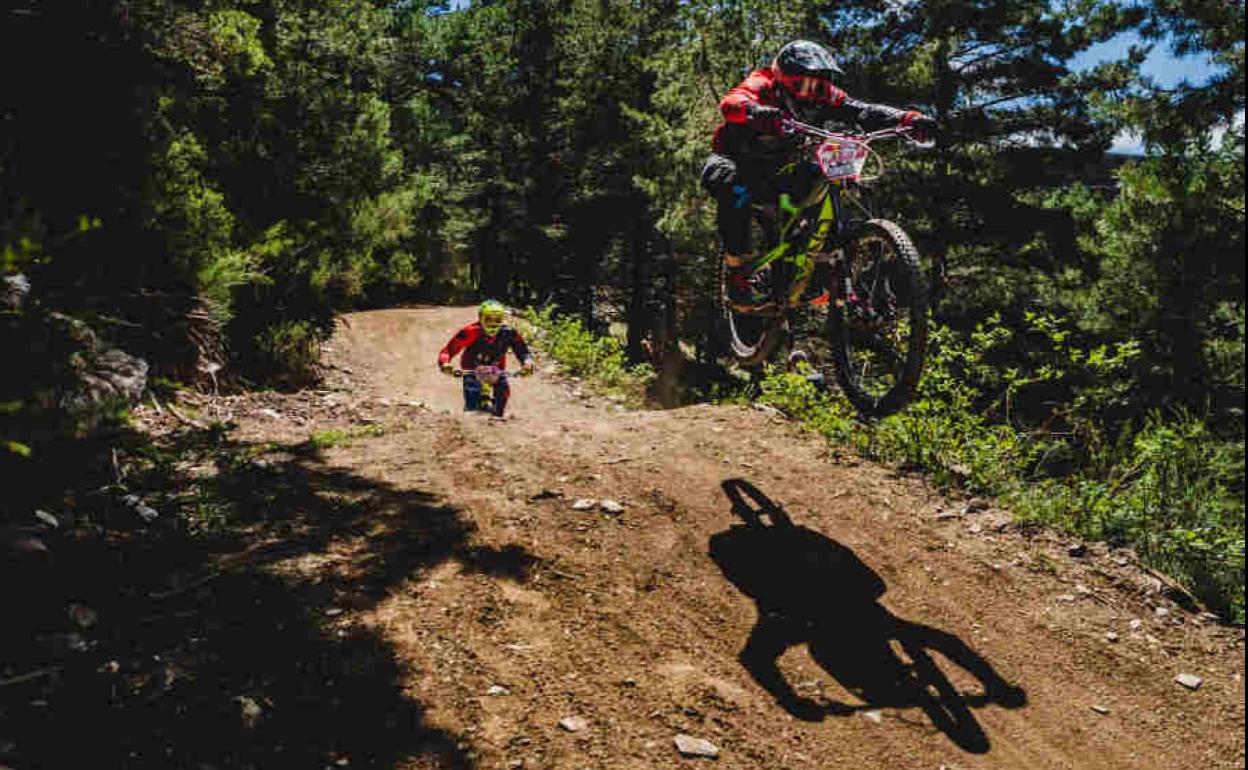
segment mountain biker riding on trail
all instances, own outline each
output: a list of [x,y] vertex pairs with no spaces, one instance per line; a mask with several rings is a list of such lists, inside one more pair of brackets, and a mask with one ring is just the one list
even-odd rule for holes
[[[711,152],[701,172],[702,185],[716,198],[718,212],[717,223],[724,251],[723,257],[728,276],[728,302],[740,311],[763,304],[768,298],[749,267],[754,258],[750,241],[751,200],[769,203],[779,198],[782,207],[791,199],[798,200],[820,172],[812,163],[796,162],[796,142],[783,136],[781,120],[786,114],[815,125],[828,120],[871,127],[907,125],[928,133],[936,128],[934,120],[920,113],[857,100],[832,83],[833,75],[844,74],[829,52],[818,44],[802,39],[785,44],[769,67],[754,70],[719,103],[725,121],[715,131]],[[792,172],[776,174],[789,165]]]
[[[462,351],[464,409],[469,412],[478,408],[482,392],[481,383],[474,370],[479,366],[494,366],[501,370],[506,370],[506,355],[509,348],[521,363],[523,374],[531,374],[534,369],[534,359],[520,333],[513,327],[504,323],[505,307],[495,300],[487,300],[478,307],[478,321],[459,330],[439,353],[438,364],[444,373],[450,374],[454,371],[451,360]],[[497,375],[493,393],[493,414],[502,418],[510,393],[507,374],[503,371]]]

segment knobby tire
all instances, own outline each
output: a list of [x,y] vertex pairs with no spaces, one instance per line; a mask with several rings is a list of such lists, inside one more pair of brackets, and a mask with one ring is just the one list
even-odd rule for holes
[[839,385],[852,404],[866,417],[877,418],[897,412],[910,401],[920,380],[928,338],[928,283],[923,274],[917,250],[907,234],[895,223],[882,219],[873,219],[862,224],[859,231],[845,249],[844,275],[857,275],[859,270],[880,269],[884,266],[869,264],[874,257],[866,252],[865,245],[875,238],[889,245],[889,256],[883,260],[895,262],[889,268],[889,280],[902,284],[900,300],[910,314],[910,328],[905,340],[902,360],[892,368],[893,384],[883,392],[870,392],[853,365],[849,298],[844,295],[844,279],[834,290],[836,301],[829,308],[827,332],[833,366]]

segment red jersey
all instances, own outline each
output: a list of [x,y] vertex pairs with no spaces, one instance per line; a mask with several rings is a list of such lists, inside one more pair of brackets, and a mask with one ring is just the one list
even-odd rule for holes
[[796,116],[808,122],[820,122],[813,115],[842,122],[885,125],[905,122],[916,113],[857,100],[829,81],[821,82],[813,95],[795,103],[786,98],[779,77],[771,67],[753,70],[739,85],[730,90],[720,103],[720,111],[725,121],[716,129],[712,142],[713,152],[730,156],[753,155],[769,156],[785,153],[791,143],[767,133],[761,133],[748,126],[747,106],[752,103],[788,110],[795,107],[805,114]]
[[508,349],[513,351],[521,363],[530,359],[531,355],[526,343],[516,328],[503,324],[494,336],[487,335],[479,322],[475,322],[458,331],[440,352],[438,360],[439,365],[448,363],[462,351],[461,367],[466,370],[481,366],[491,365],[506,369],[506,354]]

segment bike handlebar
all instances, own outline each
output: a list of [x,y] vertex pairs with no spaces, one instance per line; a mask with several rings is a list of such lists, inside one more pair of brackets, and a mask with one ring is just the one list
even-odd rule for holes
[[[518,370],[504,370],[500,369],[491,373],[497,375],[520,376],[527,376],[535,372],[522,369]],[[466,373],[476,373],[476,370],[469,370],[453,369],[450,374],[456,378],[460,378]]]
[[929,147],[934,146],[935,142],[916,139],[912,136],[917,130],[912,126],[900,125],[871,132],[861,135],[838,133],[826,130],[797,120],[791,117],[786,117],[781,120],[782,131],[787,134],[792,133],[815,136],[824,139],[833,139],[854,142],[865,145],[881,139],[904,138],[922,147]]

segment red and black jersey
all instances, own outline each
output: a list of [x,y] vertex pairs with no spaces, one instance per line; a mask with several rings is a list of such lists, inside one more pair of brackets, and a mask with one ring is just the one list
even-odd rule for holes
[[751,71],[742,83],[730,90],[720,103],[720,109],[725,121],[716,129],[712,143],[713,152],[737,157],[745,155],[768,156],[785,154],[791,142],[751,129],[748,124],[748,105],[754,103],[789,110],[796,107],[805,112],[818,113],[817,118],[807,114],[797,116],[809,122],[832,120],[847,123],[859,123],[865,126],[904,123],[917,113],[857,100],[829,81],[810,98],[797,103],[787,99],[779,78],[771,67]]
[[506,369],[506,354],[509,349],[514,352],[518,360],[523,363],[531,358],[530,350],[520,334],[514,327],[503,324],[494,336],[487,336],[480,323],[476,322],[465,327],[455,334],[439,354],[439,365],[448,363],[463,350],[460,366],[464,369],[471,369],[477,366],[496,366]]

